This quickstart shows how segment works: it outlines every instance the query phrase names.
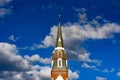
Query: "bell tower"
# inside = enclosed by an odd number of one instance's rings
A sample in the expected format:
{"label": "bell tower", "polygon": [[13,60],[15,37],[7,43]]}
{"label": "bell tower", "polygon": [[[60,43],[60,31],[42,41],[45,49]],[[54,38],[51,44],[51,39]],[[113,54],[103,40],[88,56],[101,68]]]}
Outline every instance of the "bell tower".
{"label": "bell tower", "polygon": [[63,42],[62,33],[60,22],[60,14],[59,16],[58,25],[58,29],[56,43],[55,50],[53,51],[52,60],[52,65],[51,76],[51,80],[68,80],[68,67],[67,58],[66,51],[65,51]]}

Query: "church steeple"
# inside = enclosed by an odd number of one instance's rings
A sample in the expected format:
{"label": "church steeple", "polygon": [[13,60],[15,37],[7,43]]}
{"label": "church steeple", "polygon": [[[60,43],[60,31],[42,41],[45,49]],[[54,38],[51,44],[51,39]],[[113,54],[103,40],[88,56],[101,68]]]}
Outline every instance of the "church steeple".
{"label": "church steeple", "polygon": [[51,76],[51,80],[68,80],[68,71],[67,58],[66,51],[65,51],[63,42],[62,33],[60,22],[60,16],[59,14],[58,27],[57,36],[55,50],[53,51],[52,60],[52,65]]}
{"label": "church steeple", "polygon": [[58,15],[59,19],[58,20],[58,29],[56,42],[56,47],[64,47],[63,43],[62,34],[60,22],[60,15]]}

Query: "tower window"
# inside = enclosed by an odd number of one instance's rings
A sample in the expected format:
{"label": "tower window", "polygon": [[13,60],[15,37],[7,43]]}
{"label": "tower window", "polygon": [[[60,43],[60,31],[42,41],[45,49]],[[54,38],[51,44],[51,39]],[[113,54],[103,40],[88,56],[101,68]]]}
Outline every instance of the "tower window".
{"label": "tower window", "polygon": [[59,66],[61,66],[61,60],[59,60]]}
{"label": "tower window", "polygon": [[62,67],[62,59],[60,57],[58,60],[58,67]]}

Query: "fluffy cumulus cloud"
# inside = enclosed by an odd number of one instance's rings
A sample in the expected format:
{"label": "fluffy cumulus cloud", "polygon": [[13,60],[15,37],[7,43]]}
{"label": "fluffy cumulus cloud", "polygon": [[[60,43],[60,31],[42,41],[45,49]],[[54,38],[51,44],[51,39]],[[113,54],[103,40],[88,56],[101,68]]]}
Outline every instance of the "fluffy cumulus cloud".
{"label": "fluffy cumulus cloud", "polygon": [[97,80],[107,80],[107,78],[105,78],[97,76],[96,79]]}
{"label": "fluffy cumulus cloud", "polygon": [[79,78],[78,72],[77,71],[73,72],[70,70],[69,71],[69,75],[68,73],[69,80],[74,80]]}
{"label": "fluffy cumulus cloud", "polygon": [[[92,21],[88,21],[87,18],[87,14],[85,13],[86,9],[84,8],[78,9],[74,7],[73,6],[73,10],[77,12],[78,12],[79,18],[79,22],[72,23],[69,22],[64,24],[61,26],[62,28],[64,42],[65,48],[68,54],[68,58],[71,59],[77,59],[84,62],[92,62],[98,65],[100,65],[101,61],[100,60],[92,59],[90,57],[91,54],[82,46],[85,41],[89,39],[92,40],[104,39],[113,38],[115,33],[120,33],[120,25],[119,25],[115,23],[109,23],[107,22],[103,24],[100,24],[97,20],[97,19],[101,19],[103,17],[99,16],[96,16]],[[42,44],[35,44],[31,47],[29,48],[32,50],[42,48],[47,48],[51,46],[54,46],[56,41],[54,40],[56,40],[57,26],[52,26],[54,27],[51,27],[50,33],[47,35],[45,37],[42,42]],[[80,22],[82,22],[86,24],[82,24]]]}
{"label": "fluffy cumulus cloud", "polygon": [[31,57],[27,55],[24,56],[26,60],[33,62],[38,62],[46,64],[50,64],[51,62],[51,58],[43,58],[38,55],[39,54],[35,54],[31,56]]}
{"label": "fluffy cumulus cloud", "polygon": [[10,4],[12,1],[13,0],[0,0],[0,18],[6,16],[8,14],[10,14],[12,7]]}
{"label": "fluffy cumulus cloud", "polygon": [[[24,79],[21,78],[24,78],[24,73],[26,76],[28,71],[33,71],[33,67],[35,66],[32,66],[28,60],[24,58],[20,55],[19,56],[17,48],[14,44],[4,43],[1,42],[0,45],[0,74],[1,72],[0,77],[0,79],[7,80],[16,80],[16,78],[20,78],[20,80],[24,80]],[[28,79],[25,79],[25,80],[26,80]],[[34,78],[33,80],[35,80]],[[41,69],[40,70],[41,72]]]}
{"label": "fluffy cumulus cloud", "polygon": [[[79,11],[79,21],[80,22],[72,23],[69,22],[62,25],[61,24],[63,35],[65,49],[67,53],[68,57],[68,59],[75,59],[79,60],[83,62],[82,67],[85,68],[92,69],[96,71],[105,72],[109,73],[114,71],[114,69],[107,70],[109,69],[100,70],[98,66],[101,66],[101,62],[103,61],[99,60],[90,58],[91,54],[90,52],[89,52],[82,46],[86,40],[90,39],[91,40],[95,40],[106,39],[113,38],[114,36],[114,34],[120,33],[120,25],[119,25],[115,23],[111,23],[107,22],[103,24],[101,24],[96,20],[102,18],[101,16],[97,16],[96,18],[91,21],[87,21],[87,16],[85,12],[87,10],[83,8],[84,9],[76,9],[76,11]],[[47,48],[55,45],[56,40],[57,26],[55,25],[52,27],[51,28],[50,33],[47,35],[45,37],[42,42],[42,44],[34,44],[31,48],[31,50],[42,48]],[[76,72],[68,71],[73,75],[70,75],[70,79],[75,79],[79,78],[79,77]],[[29,61],[33,61],[34,59],[32,58],[37,57],[36,59],[42,61],[42,59],[36,55],[36,56],[27,57]],[[107,80],[107,78],[97,77],[96,76],[96,80]],[[89,63],[92,63],[92,65],[87,64]],[[73,9],[75,9],[74,7]]]}
{"label": "fluffy cumulus cloud", "polygon": [[29,67],[28,61],[27,61],[24,59],[19,55],[17,55],[17,49],[15,45],[11,45],[7,43],[0,43],[0,71],[5,71],[9,69],[11,71],[16,71],[17,70],[18,71],[25,70],[29,69],[30,65]]}
{"label": "fluffy cumulus cloud", "polygon": [[[47,66],[42,67],[38,65],[32,66],[32,68],[30,71],[26,72],[27,78],[27,79],[26,78],[24,75],[25,80],[26,80],[30,79],[28,80],[47,80],[48,79],[49,80],[50,78],[50,74],[51,68]],[[29,75],[29,76],[28,77],[28,75]]]}
{"label": "fluffy cumulus cloud", "polygon": [[40,65],[34,65],[36,66],[32,66],[32,68],[30,70],[26,71],[16,72],[18,71],[4,71],[0,72],[1,73],[0,76],[0,80],[49,80],[50,78],[50,74],[51,68],[47,66],[43,67],[38,66]]}
{"label": "fluffy cumulus cloud", "polygon": [[[50,77],[51,73],[50,75],[51,71],[51,69],[49,65],[42,66],[34,64],[35,61],[36,63],[36,61],[41,63],[44,64],[50,64],[51,60],[50,62],[50,58],[43,58],[36,54],[31,56],[25,55],[26,56],[21,56],[19,53],[18,49],[17,49],[16,45],[7,43],[0,42],[0,80],[49,80],[51,76]],[[70,76],[70,78],[71,80],[76,79],[79,77],[77,72],[72,72],[70,69],[69,72],[70,70],[69,75],[73,75],[75,76]]]}
{"label": "fluffy cumulus cloud", "polygon": [[[114,37],[115,32],[116,33],[120,33],[120,25],[113,23],[109,23],[103,24],[103,25],[99,27],[97,26],[98,27],[93,27],[93,26],[89,24],[83,25],[81,27],[81,25],[77,23],[71,24],[72,23],[67,23],[63,25],[62,28],[63,33],[64,43],[66,50],[69,54],[68,55],[70,59],[75,59],[75,58],[80,60],[83,61],[91,62],[93,61],[89,58],[90,56],[90,52],[89,54],[85,48],[81,46],[85,40],[89,39],[94,40],[101,39],[105,39]],[[33,47],[40,48],[54,46],[56,38],[57,28],[57,26],[53,26],[51,29],[51,30],[49,34],[49,35],[46,36],[42,43],[44,44],[40,45],[42,44],[38,45],[35,46]]]}

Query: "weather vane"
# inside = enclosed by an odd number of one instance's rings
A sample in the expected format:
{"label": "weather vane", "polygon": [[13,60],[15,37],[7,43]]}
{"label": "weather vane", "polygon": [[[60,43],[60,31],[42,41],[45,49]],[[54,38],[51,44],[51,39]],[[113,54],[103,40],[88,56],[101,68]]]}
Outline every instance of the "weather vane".
{"label": "weather vane", "polygon": [[60,22],[60,20],[61,14],[58,14],[58,22]]}

